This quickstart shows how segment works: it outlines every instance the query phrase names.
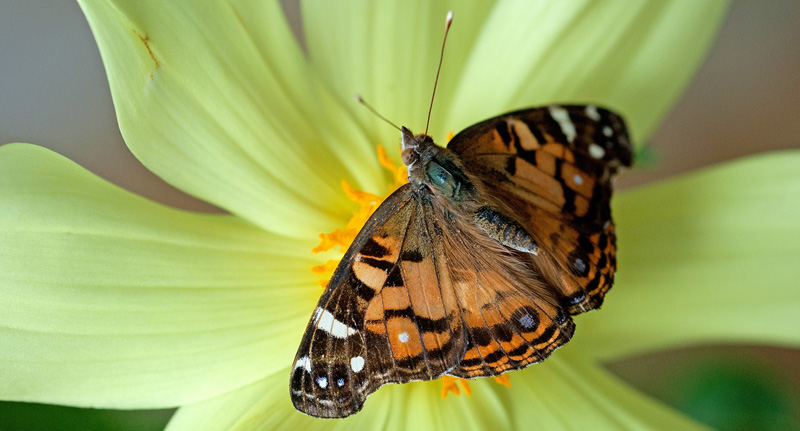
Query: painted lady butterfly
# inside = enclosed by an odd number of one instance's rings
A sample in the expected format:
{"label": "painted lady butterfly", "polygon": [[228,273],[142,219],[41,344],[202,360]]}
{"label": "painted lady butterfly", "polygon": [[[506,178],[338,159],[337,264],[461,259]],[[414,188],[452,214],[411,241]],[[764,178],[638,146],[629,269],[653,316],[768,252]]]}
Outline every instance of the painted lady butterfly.
{"label": "painted lady butterfly", "polygon": [[466,378],[494,376],[540,362],[570,339],[575,329],[571,316],[598,308],[613,282],[615,270],[615,229],[610,215],[611,181],[619,167],[632,165],[632,151],[625,126],[618,114],[593,106],[551,106],[514,111],[473,125],[455,136],[445,148],[437,146],[427,134],[416,135],[402,127],[402,161],[408,168],[409,183],[399,188],[376,210],[347,251],[317,305],[298,350],[290,381],[291,400],[299,411],[322,418],[345,417],[361,410],[367,396],[385,384],[436,379],[444,375]]}

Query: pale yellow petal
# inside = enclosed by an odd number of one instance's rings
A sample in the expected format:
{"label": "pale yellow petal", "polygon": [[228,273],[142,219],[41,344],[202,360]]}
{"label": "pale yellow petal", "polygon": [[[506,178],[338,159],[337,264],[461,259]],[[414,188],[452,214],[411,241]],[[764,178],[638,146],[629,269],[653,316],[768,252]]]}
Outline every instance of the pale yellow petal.
{"label": "pale yellow petal", "polygon": [[800,182],[800,151],[771,153],[742,159],[663,183],[620,194],[614,199],[614,213],[618,229],[618,275],[602,309],[577,318],[579,330],[574,341],[597,358],[612,359],[654,350],[697,344],[720,343],[769,344],[800,348],[800,291],[797,287],[800,279]]}
{"label": "pale yellow petal", "polygon": [[115,187],[49,150],[26,144],[11,144],[0,148],[0,273],[0,399],[111,408],[142,408],[171,407],[207,399],[245,385],[287,366],[309,316],[306,306],[319,290],[310,271],[309,244],[263,232],[258,227],[233,216],[201,215],[167,208]]}
{"label": "pale yellow petal", "polygon": [[274,232],[307,238],[340,224],[351,210],[338,185],[342,178],[360,186],[376,184],[383,177],[371,147],[344,110],[316,79],[286,24],[279,2],[221,2],[210,0],[191,2],[123,1],[84,1],[80,2],[97,41],[106,68],[122,134],[130,149],[147,167],[169,183],[193,195],[224,208]]}

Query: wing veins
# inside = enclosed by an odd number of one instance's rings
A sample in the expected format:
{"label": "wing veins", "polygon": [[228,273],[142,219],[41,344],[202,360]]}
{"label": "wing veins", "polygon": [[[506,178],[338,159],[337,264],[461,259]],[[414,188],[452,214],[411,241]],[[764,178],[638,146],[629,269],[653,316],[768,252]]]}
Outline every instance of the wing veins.
{"label": "wing veins", "polygon": [[[398,256],[398,260],[396,264],[398,266],[402,279],[403,279],[404,289],[407,295],[412,313],[414,310],[414,305],[410,296],[406,275],[402,265],[401,264],[402,255],[410,229],[411,221],[410,221],[403,238],[400,248],[400,253]],[[411,319],[416,327],[422,351],[421,352],[423,359],[428,370],[428,376],[431,377],[431,367],[428,359],[427,352],[423,339],[422,333],[417,321],[416,313],[414,313]],[[418,206],[417,216],[420,216],[421,209],[421,205]],[[410,348],[406,347],[406,351],[411,358]],[[409,219],[416,221],[412,218]]]}

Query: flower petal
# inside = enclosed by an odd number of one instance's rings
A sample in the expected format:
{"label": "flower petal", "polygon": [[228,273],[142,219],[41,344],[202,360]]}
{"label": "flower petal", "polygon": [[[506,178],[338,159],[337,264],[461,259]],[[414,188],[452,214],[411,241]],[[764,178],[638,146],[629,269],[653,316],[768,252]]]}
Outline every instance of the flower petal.
{"label": "flower petal", "polygon": [[[345,2],[305,1],[301,4],[307,43],[313,67],[341,100],[351,100],[353,93],[362,94],[382,115],[420,134],[424,129],[439,58],[447,10],[455,10],[455,19],[444,57],[443,74],[440,80],[432,115],[432,130],[445,130],[442,121],[458,76],[492,6],[490,1],[427,1],[413,0],[376,2],[363,0]],[[373,141],[387,146],[392,156],[399,156],[399,134],[365,109],[355,106],[353,110]],[[445,135],[439,132],[434,137],[441,141]]]}
{"label": "flower petal", "polygon": [[560,353],[555,357],[524,371],[510,374],[512,383],[510,388],[498,385],[490,379],[474,379],[472,397],[452,396],[442,399],[440,395],[440,381],[385,386],[368,399],[362,411],[344,420],[334,422],[311,418],[295,411],[290,402],[285,378],[291,370],[286,369],[284,377],[273,376],[240,390],[200,404],[182,407],[170,422],[167,431],[208,430],[335,429],[434,430],[447,429],[470,430],[495,429],[545,429],[552,430],[585,429],[608,430],[625,429],[704,429],[673,410],[654,401],[627,386],[600,368],[578,358],[575,352]]}
{"label": "flower petal", "polygon": [[[258,430],[289,429],[320,430],[379,430],[407,429],[422,430],[457,429],[461,430],[510,429],[513,419],[508,416],[494,391],[488,390],[474,394],[473,398],[453,397],[443,400],[439,394],[440,382],[413,383],[401,385],[387,385],[371,396],[362,411],[343,420],[332,421],[313,418],[296,411],[289,398],[287,377],[291,373],[288,367],[282,375],[272,376],[249,386],[206,402],[180,408],[167,427],[167,431]],[[476,405],[481,407],[473,411]]]}
{"label": "flower petal", "polygon": [[558,351],[551,359],[520,372],[511,373],[511,389],[494,388],[501,396],[508,412],[518,412],[514,429],[530,428],[543,429],[590,429],[595,430],[646,429],[686,430],[707,429],[674,410],[629,386],[600,367],[584,359],[584,352],[570,345]]}
{"label": "flower petal", "polygon": [[[382,429],[381,424],[374,415],[356,415],[353,420],[335,421],[315,419],[295,411],[289,399],[288,378],[290,370],[286,368],[283,373],[279,373],[234,391],[205,402],[181,407],[171,419],[165,431],[215,431],[219,430],[240,431],[272,430],[281,429],[293,430],[334,429]],[[355,421],[358,426],[351,428],[342,428],[343,422],[352,426]]]}
{"label": "flower petal", "polygon": [[585,351],[602,359],[612,359],[648,351],[700,343],[763,343],[800,347],[800,290],[796,288],[800,279],[800,267],[797,263],[800,249],[800,151],[772,153],[740,160],[658,185],[624,193],[615,198],[614,209],[617,224],[620,268],[616,282],[602,310],[579,318],[575,343],[580,343]]}
{"label": "flower petal", "polygon": [[309,313],[304,306],[319,289],[308,269],[311,245],[265,233],[253,225],[233,216],[198,214],[171,209],[118,189],[51,151],[24,143],[0,147],[0,276],[0,399],[115,408],[169,407],[210,398],[256,380],[289,363]]}
{"label": "flower petal", "polygon": [[480,37],[464,67],[445,125],[457,129],[508,110],[556,102],[599,103],[621,113],[626,119],[637,142],[651,133],[688,83],[709,47],[726,9],[726,1],[687,2],[679,0],[652,2],[631,2],[624,0],[596,2],[592,0],[561,2],[499,1],[481,30]]}
{"label": "flower petal", "polygon": [[286,23],[278,2],[222,2],[210,1],[186,3],[122,0],[105,2],[87,1],[80,2],[101,50],[122,134],[133,153],[151,170],[176,187],[244,217],[269,230],[290,235],[308,237],[336,226],[352,211],[338,185],[343,178],[357,186],[374,185],[383,177],[371,147],[352,121],[311,72]]}

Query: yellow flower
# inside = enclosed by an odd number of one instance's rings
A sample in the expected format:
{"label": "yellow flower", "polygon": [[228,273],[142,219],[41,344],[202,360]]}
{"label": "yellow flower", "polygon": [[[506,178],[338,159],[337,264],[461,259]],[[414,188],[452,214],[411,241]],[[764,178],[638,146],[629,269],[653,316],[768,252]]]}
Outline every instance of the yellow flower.
{"label": "yellow flower", "polygon": [[311,252],[321,233],[343,227],[355,209],[339,186],[342,180],[368,193],[385,194],[390,181],[375,157],[375,145],[395,146],[400,136],[352,102],[351,94],[359,91],[390,117],[418,132],[424,124],[445,11],[455,8],[456,15],[430,131],[435,138],[511,109],[553,102],[596,102],[625,114],[637,140],[648,136],[693,73],[713,35],[726,4],[718,2],[451,2],[303,2],[307,54],[296,43],[276,1],[222,2],[88,1],[81,2],[103,55],[123,137],[133,152],[148,168],[176,187],[229,211],[231,215],[196,214],[155,204],[111,185],[55,153],[27,144],[4,145],[0,154],[0,399],[121,409],[181,407],[169,425],[169,430],[306,428],[387,429],[605,429],[634,428],[694,429],[700,426],[615,379],[598,362],[689,343],[756,342],[798,346],[800,305],[796,287],[800,204],[795,197],[800,191],[799,151],[762,156],[616,196],[614,208],[619,234],[620,275],[602,311],[578,317],[576,339],[543,363],[512,375],[510,389],[486,380],[472,381],[472,396],[441,399],[439,383],[392,384],[372,395],[361,413],[339,422],[316,420],[293,411],[288,394],[289,367],[320,290],[309,268],[322,260]]}

